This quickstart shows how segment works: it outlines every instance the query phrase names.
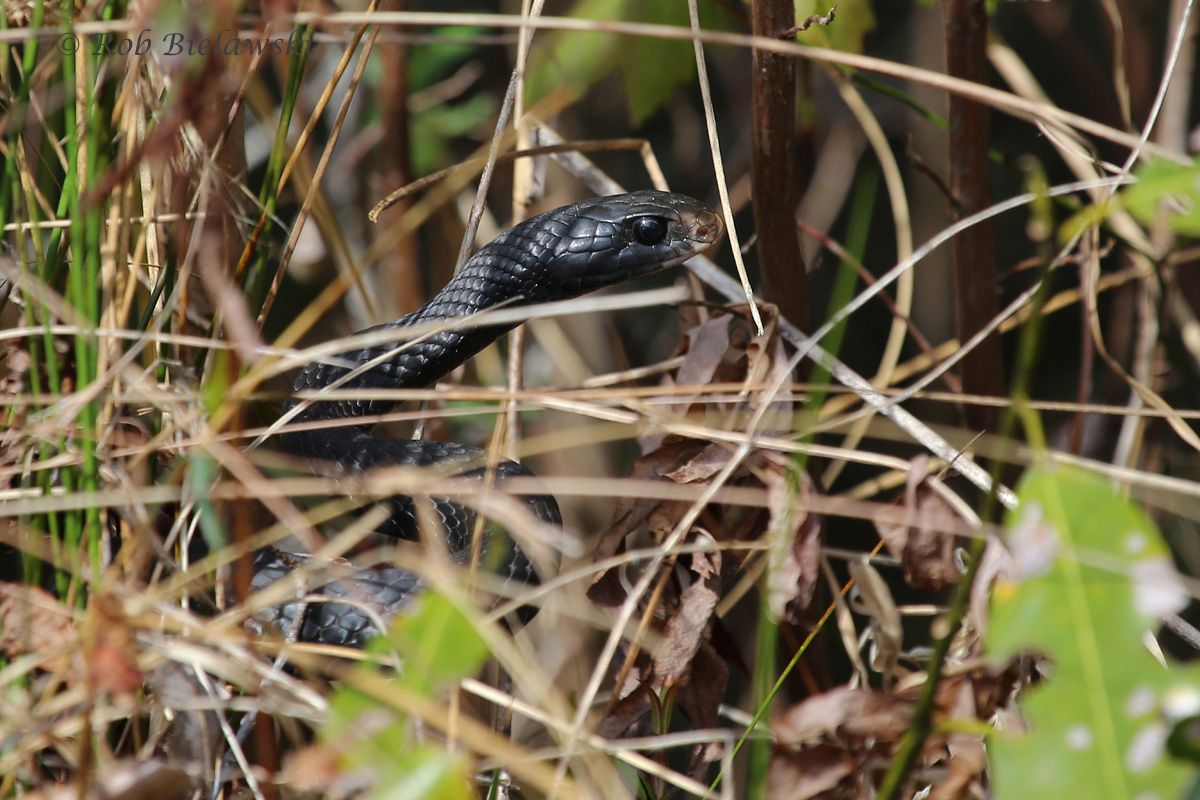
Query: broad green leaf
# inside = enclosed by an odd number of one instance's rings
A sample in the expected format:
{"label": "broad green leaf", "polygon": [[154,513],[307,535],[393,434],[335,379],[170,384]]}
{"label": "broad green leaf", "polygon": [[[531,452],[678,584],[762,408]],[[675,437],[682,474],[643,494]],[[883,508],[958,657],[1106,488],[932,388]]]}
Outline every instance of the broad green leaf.
{"label": "broad green leaf", "polygon": [[861,53],[864,36],[875,28],[875,18],[870,0],[842,0],[835,4],[825,0],[796,0],[796,25],[800,24],[813,15],[824,17],[828,15],[833,4],[837,7],[835,18],[826,26],[812,24],[807,30],[796,34],[796,41],[809,45],[829,48],[852,53]]}
{"label": "broad green leaf", "polygon": [[1170,757],[1166,742],[1175,722],[1200,711],[1200,669],[1173,664],[1164,670],[1142,643],[1162,613],[1179,609],[1187,599],[1162,537],[1140,507],[1091,474],[1063,468],[1034,468],[1024,477],[1017,491],[1022,504],[1006,520],[1007,544],[1013,560],[1009,573],[995,583],[988,652],[1003,659],[1031,649],[1044,655],[1054,664],[1048,679],[1029,689],[1019,704],[1031,730],[1027,733],[1000,732],[989,740],[996,798],[1178,798],[1195,770]]}
{"label": "broad green leaf", "polygon": [[[634,126],[640,124],[664,105],[680,87],[691,82],[696,74],[693,47],[691,41],[638,36],[617,35],[598,31],[556,31],[536,37],[528,71],[527,88],[531,102],[544,97],[553,89],[564,86],[575,95],[598,83],[616,70],[620,72],[625,103]],[[568,15],[580,19],[658,24],[687,28],[690,24],[687,3],[683,0],[578,0]],[[712,0],[701,0],[700,11],[702,25],[709,27],[724,20]]]}
{"label": "broad green leaf", "polygon": [[[531,53],[526,85],[528,102],[533,103],[543,98],[556,88],[563,87],[574,93],[580,93],[610,73],[615,65],[614,52],[618,44],[617,37],[606,33],[577,31],[555,31],[535,38]],[[579,0],[569,13],[570,17],[603,21],[623,18],[630,0]]]}
{"label": "broad green leaf", "polygon": [[431,33],[437,42],[412,45],[407,66],[410,85],[413,91],[421,91],[450,76],[461,63],[480,50],[480,45],[472,40],[486,33],[484,28],[473,26],[453,26],[435,29]]}
{"label": "broad green leaf", "polygon": [[340,754],[339,767],[344,774],[355,773],[367,778],[374,787],[371,797],[401,800],[466,800],[473,797],[468,780],[468,760],[462,755],[452,755],[434,744],[416,744],[405,714],[350,686],[342,686],[331,700],[329,717],[321,732],[322,740],[338,748]]}
{"label": "broad green leaf", "polygon": [[439,593],[428,591],[419,599],[419,608],[415,613],[398,618],[389,631],[385,641],[380,639],[371,650],[389,646],[397,651],[404,663],[401,679],[406,686],[429,695],[446,686],[477,673],[489,656],[489,649],[473,625],[458,608]]}
{"label": "broad green leaf", "polygon": [[1156,159],[1145,163],[1137,172],[1138,181],[1124,189],[1120,196],[1125,208],[1137,219],[1145,225],[1156,225],[1165,224],[1170,229],[1187,235],[1200,236],[1200,163],[1182,165],[1166,160]]}
{"label": "broad green leaf", "polygon": [[376,698],[350,685],[344,685],[335,692],[330,701],[329,714],[320,731],[320,739],[338,748],[341,758],[341,767],[345,772],[364,771],[374,776],[381,776],[390,766],[397,753],[407,752],[413,746],[407,716],[399,710],[383,704]]}
{"label": "broad green leaf", "polygon": [[[347,681],[331,698],[329,716],[319,732],[323,741],[339,749],[341,770],[365,775],[374,786],[372,797],[411,800],[467,800],[474,796],[469,779],[469,759],[462,754],[451,754],[435,744],[420,744],[414,739],[407,713],[389,705]],[[490,652],[468,618],[442,594],[427,589],[408,614],[396,620],[387,636],[374,639],[367,647],[370,654],[397,652],[404,663],[395,680],[427,697],[479,671]],[[357,669],[370,670],[378,668],[367,663]]]}
{"label": "broad green leaf", "polygon": [[468,761],[463,755],[453,755],[431,745],[422,745],[407,751],[393,754],[393,763],[380,778],[373,796],[379,800],[470,800],[478,796],[473,790],[469,780]]}
{"label": "broad green leaf", "polygon": [[1099,202],[1089,204],[1073,214],[1059,226],[1057,237],[1059,244],[1064,245],[1071,241],[1085,229],[1102,224],[1113,210],[1120,207],[1119,200],[1104,200]]}
{"label": "broad green leaf", "polygon": [[492,117],[496,110],[496,100],[492,95],[478,94],[469,97],[458,103],[432,106],[413,116],[411,127],[413,168],[417,174],[428,174],[442,167],[451,160],[450,144],[457,137],[470,133]]}
{"label": "broad green leaf", "polygon": [[[696,73],[694,49],[691,41],[669,40],[645,37],[629,37],[617,51],[617,59],[632,124],[639,125],[669,101],[678,88],[692,81]],[[631,6],[638,22],[688,27],[690,23],[687,2],[645,2]]]}

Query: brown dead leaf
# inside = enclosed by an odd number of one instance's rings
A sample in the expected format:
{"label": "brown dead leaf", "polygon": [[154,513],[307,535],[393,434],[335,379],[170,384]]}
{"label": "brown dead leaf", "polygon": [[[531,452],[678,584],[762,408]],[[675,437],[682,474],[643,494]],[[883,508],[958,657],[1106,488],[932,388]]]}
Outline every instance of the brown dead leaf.
{"label": "brown dead leaf", "polygon": [[854,689],[842,686],[809,698],[787,710],[771,723],[778,744],[794,746],[828,737],[841,741],[847,741],[871,739],[888,742],[898,740],[907,730],[912,715],[913,701],[897,696],[865,689]]}
{"label": "brown dead leaf", "polygon": [[[772,755],[769,797],[774,800],[871,796],[869,783],[881,774],[874,768],[889,763],[910,724],[919,685],[910,686],[899,695],[842,686],[793,706],[771,722],[777,745]],[[981,736],[965,732],[969,724],[989,720],[995,712],[995,698],[1010,698],[1016,671],[1011,667],[984,666],[949,674],[939,685],[933,710],[934,733],[924,741],[910,785],[934,784],[931,800],[949,800],[981,794],[978,790],[987,764]],[[842,783],[851,775],[859,784]],[[916,788],[905,789],[906,797]]]}
{"label": "brown dead leaf", "polygon": [[818,584],[822,541],[822,528],[820,516],[810,512],[808,499],[814,490],[812,479],[805,473],[799,473],[800,486],[794,489],[793,467],[779,454],[770,454],[766,459],[769,469],[764,470],[770,517],[769,527],[770,547],[768,582],[768,603],[774,618],[797,622],[811,603]]}
{"label": "brown dead leaf", "polygon": [[52,594],[38,587],[0,582],[0,653],[10,659],[27,654],[38,654],[44,656],[43,667],[49,671],[56,671],[67,666],[69,658],[77,668],[83,663],[74,647],[79,637],[71,614]]}
{"label": "brown dead leaf", "polygon": [[[935,591],[942,591],[956,584],[961,574],[955,555],[956,537],[944,532],[959,523],[950,505],[924,483],[925,470],[918,465],[911,472],[904,500],[895,504],[908,512],[910,521],[901,525],[893,522],[875,521],[875,527],[891,553],[900,559],[907,581],[915,587]],[[927,463],[927,457],[921,457],[922,462]]]}
{"label": "brown dead leaf", "polygon": [[625,735],[650,712],[653,704],[650,687],[638,682],[631,691],[614,704],[601,721],[596,726],[596,734],[607,739],[617,738]]}
{"label": "brown dead leaf", "polygon": [[[784,387],[791,376],[788,372],[790,360],[787,356],[782,338],[778,334],[775,313],[771,312],[764,321],[766,335],[752,337],[746,346],[746,384]],[[761,430],[789,432],[795,430],[794,406],[789,400],[779,400],[765,391],[751,394],[750,408],[757,410],[763,402],[770,402],[770,407],[764,414],[760,424]]]}
{"label": "brown dead leaf", "polygon": [[[687,351],[684,361],[676,372],[675,383],[682,386],[703,386],[711,383],[730,346],[730,327],[733,317],[727,314],[717,314],[702,324],[693,328],[687,332]],[[682,398],[677,407],[683,411],[694,401],[694,396]]]}
{"label": "brown dead leaf", "polygon": [[885,580],[873,566],[867,557],[863,555],[847,564],[849,572],[855,583],[855,593],[858,602],[855,610],[864,613],[870,621],[871,631],[871,666],[884,675],[884,685],[890,685],[902,648],[903,630],[900,612]]}
{"label": "brown dead leaf", "polygon": [[[729,328],[732,317],[726,314],[712,316],[707,322],[690,329],[686,334],[678,352],[684,352],[684,360],[673,377],[668,376],[663,382],[663,386],[703,386],[712,383],[729,347]],[[638,437],[644,453],[656,451],[667,438],[665,434],[653,433]],[[676,413],[683,415],[697,398],[698,392],[680,397],[668,407]]]}
{"label": "brown dead leaf", "polygon": [[1016,657],[1007,663],[977,667],[961,674],[948,676],[939,688],[937,707],[957,715],[955,708],[960,683],[967,685],[972,693],[972,706],[974,717],[980,720],[988,720],[1000,709],[1008,706],[1018,685],[1025,674],[1024,657]]}
{"label": "brown dead leaf", "polygon": [[136,664],[137,654],[131,629],[118,601],[110,596],[101,594],[92,597],[92,636],[87,646],[87,662],[92,686],[96,691],[119,693],[131,692],[142,685],[144,676]]}
{"label": "brown dead leaf", "polygon": [[[599,561],[613,556],[623,551],[626,539],[644,526],[651,531],[670,530],[687,508],[685,504],[646,498],[621,497],[613,514],[615,520],[601,536],[594,554],[594,560]],[[689,439],[672,438],[655,451],[639,459],[634,466],[632,477],[644,480],[661,480],[663,474],[678,469],[694,458],[705,449],[705,443]],[[624,602],[625,591],[620,580],[620,570],[606,570],[596,575],[588,592],[589,599],[598,606],[604,608],[617,608]]]}
{"label": "brown dead leaf", "polygon": [[[665,382],[672,386],[697,386],[696,392],[674,398],[670,408],[681,415],[691,412],[704,414],[715,427],[728,427],[745,423],[747,407],[754,408],[763,381],[781,375],[788,362],[774,325],[764,337],[749,336],[741,318],[734,313],[724,312],[689,331],[684,359],[674,378]],[[726,466],[730,457],[730,449],[717,443],[674,436],[657,436],[642,439],[644,454],[635,464],[632,477],[647,480],[670,480],[677,483],[692,484],[709,480]],[[688,503],[651,501],[641,498],[619,498],[612,525],[601,537],[595,552],[595,560],[600,561],[621,552],[625,539],[646,525],[653,534],[673,529],[690,507]],[[695,403],[703,385],[714,381],[724,383],[746,382],[755,388],[722,403]],[[594,601],[610,606],[623,595],[611,585],[591,592]],[[718,519],[707,526],[723,542],[725,530]],[[598,584],[612,580],[600,574],[594,582]],[[740,524],[747,515],[738,512],[734,524]],[[733,478],[742,478],[748,470],[741,470]]]}
{"label": "brown dead leaf", "polygon": [[[741,567],[745,552],[732,551],[715,555],[680,556],[679,565],[690,564],[691,574],[663,573],[654,595],[654,606],[640,608],[658,638],[651,653],[638,652],[645,642],[632,643],[625,654],[613,701],[597,729],[604,736],[620,736],[635,727],[668,690],[674,692],[679,706],[698,727],[714,726],[729,674],[727,659],[741,661],[735,647],[714,648],[711,638],[714,630],[713,614],[722,593],[724,579]],[[740,430],[761,401],[785,411],[784,427],[791,428],[791,402],[762,397],[762,384],[786,373],[787,358],[774,326],[762,337],[755,337],[737,312],[722,312],[689,332],[683,363],[667,384],[679,388],[669,407],[674,413],[695,418],[716,429]],[[691,485],[707,483],[728,466],[732,451],[718,442],[670,435],[640,439],[645,452],[635,465],[632,477]],[[691,502],[619,498],[613,522],[600,538],[595,557],[599,561],[621,553],[631,535],[660,541],[694,510]],[[762,507],[734,508],[714,504],[702,509],[684,541],[703,535],[720,543],[760,539],[768,516]],[[819,543],[813,520],[796,518],[798,541],[786,542],[800,568],[790,575],[789,598],[811,597],[818,571],[806,567],[817,558]],[[589,598],[600,608],[617,609],[627,600],[620,569],[599,574],[588,591]],[[776,468],[767,453],[754,452],[731,477],[743,485]],[[745,392],[730,392],[719,398],[702,397],[704,384],[746,384]],[[717,757],[717,748],[696,749],[691,763],[700,776],[707,761]]]}
{"label": "brown dead leaf", "polygon": [[[188,775],[185,771],[156,760],[137,761],[131,759],[118,762],[89,777],[87,800],[169,800],[187,797],[191,792],[192,786]],[[26,800],[77,800],[80,796],[78,782],[74,782],[36,791],[26,795]]]}
{"label": "brown dead leaf", "polygon": [[[719,709],[724,698],[730,672],[729,667],[710,643],[703,639],[690,665],[689,681],[679,689],[677,697],[679,705],[697,729],[714,729],[719,727]],[[713,743],[708,745],[698,745],[693,748],[689,764],[689,775],[698,780],[703,780],[707,764],[720,758],[722,754],[721,745]]]}
{"label": "brown dead leaf", "polygon": [[731,457],[731,453],[728,447],[718,444],[709,444],[692,457],[669,470],[659,471],[657,474],[676,483],[689,483],[708,480],[721,471],[726,465]]}
{"label": "brown dead leaf", "polygon": [[689,673],[691,663],[703,638],[710,619],[720,596],[720,552],[711,554],[695,553],[691,556],[693,574],[699,579],[682,592],[678,607],[668,621],[662,642],[655,650],[653,661],[653,684],[656,688],[676,682]]}
{"label": "brown dead leaf", "polygon": [[222,735],[219,714],[214,710],[199,710],[206,698],[204,688],[192,668],[173,661],[165,661],[146,674],[147,698],[150,702],[152,731],[158,734],[158,751],[171,764],[185,769],[197,782],[214,780],[217,748]]}
{"label": "brown dead leaf", "polygon": [[818,745],[798,752],[784,747],[773,747],[769,768],[767,796],[773,800],[809,800],[834,789],[853,773],[855,765],[850,755],[840,748],[829,745]]}
{"label": "brown dead leaf", "polygon": [[[632,672],[621,689],[629,693],[617,701],[601,723],[597,731],[605,737],[615,737],[625,733],[651,710],[655,698],[673,690],[678,692],[691,683],[698,654],[706,645],[712,615],[720,596],[720,554],[693,553],[691,557],[692,582],[669,609],[659,607],[660,615],[665,617],[662,637],[651,656],[649,668]],[[700,678],[710,681],[689,694],[684,707],[697,725],[703,727],[716,719],[715,712],[723,696],[728,670],[721,671],[706,663]],[[708,645],[705,655],[715,656],[715,651]],[[697,720],[693,713],[702,714],[703,722]]]}
{"label": "brown dead leaf", "polygon": [[[947,759],[947,771],[944,779],[934,785],[928,800],[955,800],[960,797],[969,796],[968,790],[971,784],[980,780],[987,764],[981,737],[963,732],[951,732],[946,737]],[[939,688],[939,700],[948,701],[944,710],[951,719],[976,720],[979,716],[971,680],[956,680]]]}
{"label": "brown dead leaf", "polygon": [[329,743],[318,743],[301,748],[291,753],[285,761],[280,776],[282,784],[297,792],[315,794],[320,796],[345,797],[363,790],[371,785],[372,777],[365,772],[347,772],[342,765],[344,758],[343,749]]}
{"label": "brown dead leaf", "polygon": [[[639,459],[633,470],[633,477],[645,480],[662,480],[666,478],[678,483],[690,483],[707,480],[724,466],[730,456],[724,448],[697,440],[673,438],[667,441],[657,450]],[[600,561],[623,551],[625,540],[643,526],[660,542],[692,508],[690,502],[637,498],[619,499],[613,522],[600,538],[594,558]],[[608,570],[597,575],[588,591],[589,598],[598,606],[613,608],[624,602],[625,594],[616,571]]]}
{"label": "brown dead leaf", "polygon": [[[614,521],[600,538],[595,553],[595,561],[603,560],[620,552],[625,538],[634,532],[643,524],[660,501],[635,497],[620,497],[614,513]],[[688,439],[672,438],[657,449],[638,459],[630,477],[643,480],[661,479],[663,475],[678,470],[705,449],[706,443]]]}

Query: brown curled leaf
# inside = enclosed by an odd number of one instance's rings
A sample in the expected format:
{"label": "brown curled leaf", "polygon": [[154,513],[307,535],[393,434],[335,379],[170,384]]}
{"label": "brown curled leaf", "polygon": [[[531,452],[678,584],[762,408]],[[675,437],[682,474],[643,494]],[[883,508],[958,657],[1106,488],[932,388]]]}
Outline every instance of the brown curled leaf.
{"label": "brown curled leaf", "polygon": [[[186,771],[158,760],[143,760],[125,759],[106,767],[89,778],[87,798],[102,798],[106,800],[171,800],[189,797],[192,793],[193,786]],[[42,789],[25,795],[26,800],[77,800],[80,796],[78,782],[72,782]]]}
{"label": "brown curled leaf", "polygon": [[[719,710],[724,697],[730,673],[729,667],[708,640],[702,640],[691,663],[689,680],[678,692],[678,703],[696,729],[714,729],[719,727]],[[703,780],[708,764],[720,758],[722,754],[722,747],[715,742],[708,745],[696,745],[692,751],[689,763],[689,775],[698,780]]]}
{"label": "brown curled leaf", "polygon": [[[693,672],[698,653],[704,648],[705,656],[716,654],[707,643],[712,615],[721,595],[720,554],[693,553],[691,557],[691,582],[675,601],[667,603],[657,609],[662,631],[661,638],[652,652],[648,670],[631,672],[624,689],[628,694],[617,701],[598,728],[601,735],[612,737],[623,734],[649,712],[656,698],[670,691],[685,690],[695,676]],[[722,696],[728,673],[707,664],[701,676],[720,684],[718,688],[710,684],[696,687],[697,691],[690,693],[685,708],[690,714],[699,713],[707,723],[711,719],[715,723],[715,712]]]}
{"label": "brown curled leaf", "polygon": [[798,752],[782,746],[773,749],[769,767],[767,796],[773,800],[810,800],[833,790],[853,774],[855,767],[853,759],[843,749],[830,745],[819,745]]}
{"label": "brown curled leaf", "polygon": [[811,697],[787,710],[771,723],[778,744],[795,746],[827,737],[844,742],[863,741],[868,739],[887,742],[898,740],[907,730],[912,716],[913,704],[911,700],[890,694],[864,689],[838,687],[822,694]]}
{"label": "brown curled leaf", "polygon": [[[595,552],[595,560],[601,560],[611,557],[621,551],[625,539],[645,523],[650,514],[661,501],[647,498],[621,497],[618,502],[614,515],[614,521],[601,537]],[[654,480],[679,469],[703,451],[705,444],[696,440],[676,438],[665,442],[655,450],[642,457],[635,463],[631,477],[643,480]]]}
{"label": "brown curled leaf", "polygon": [[43,656],[42,667],[49,671],[56,671],[67,666],[70,660],[76,666],[82,666],[74,646],[79,637],[71,614],[52,594],[38,587],[0,582],[0,654],[11,660],[30,653]]}
{"label": "brown curled leaf", "polygon": [[923,470],[915,469],[911,473],[917,480],[911,479],[903,501],[896,504],[910,513],[910,521],[902,524],[879,521],[875,523],[876,529],[891,553],[900,559],[907,580],[915,587],[935,591],[942,591],[956,584],[961,574],[955,555],[956,537],[944,531],[959,523],[950,506],[923,482]]}
{"label": "brown curled leaf", "polygon": [[720,597],[720,554],[693,553],[691,558],[693,572],[697,578],[681,595],[678,606],[667,623],[662,641],[654,652],[652,676],[656,687],[677,682],[690,672],[691,663],[703,639],[712,614]]}
{"label": "brown curled leaf", "polygon": [[808,510],[811,503],[807,501],[815,490],[811,477],[804,473],[797,473],[781,454],[771,454],[767,459],[770,469],[764,470],[770,517],[770,570],[768,574],[768,603],[774,618],[796,622],[812,602],[820,574],[820,554],[823,536],[820,516]]}
{"label": "brown curled leaf", "polygon": [[[962,732],[951,732],[946,735],[947,760],[947,770],[944,778],[935,785],[929,796],[930,800],[951,800],[972,795],[971,786],[979,783],[987,765],[985,752],[980,736]],[[945,712],[953,719],[966,720],[979,718],[979,711],[975,703],[975,696],[972,680],[957,680],[940,687],[939,702],[946,704]]]}
{"label": "brown curled leaf", "polygon": [[[730,345],[729,329],[732,317],[726,314],[720,314],[689,330],[685,335],[680,351],[684,353],[684,361],[676,371],[675,375],[664,380],[664,385],[691,386],[700,387],[712,384]],[[699,389],[690,395],[681,396],[668,407],[674,413],[684,415],[699,395]],[[649,453],[659,448],[667,437],[659,432],[639,437],[644,452]]]}
{"label": "brown curled leaf", "polygon": [[119,693],[132,692],[143,684],[144,677],[137,665],[137,652],[129,622],[124,616],[119,601],[109,595],[100,594],[92,599],[92,636],[86,647],[88,668],[92,686],[96,691]]}

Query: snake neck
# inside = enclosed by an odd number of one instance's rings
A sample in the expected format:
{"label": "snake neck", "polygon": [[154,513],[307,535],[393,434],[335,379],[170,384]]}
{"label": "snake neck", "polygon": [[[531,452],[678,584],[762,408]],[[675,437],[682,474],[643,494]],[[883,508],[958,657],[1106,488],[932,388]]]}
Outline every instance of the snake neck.
{"label": "snake neck", "polygon": [[[499,305],[512,306],[539,303],[564,294],[548,266],[552,254],[548,248],[541,247],[518,227],[502,234],[478,252],[425,306],[396,320],[364,330],[359,333],[398,331],[409,328],[437,329],[407,342],[401,336],[394,342],[345,351],[329,360],[336,363],[314,362],[307,365],[293,386],[295,392],[319,390],[328,387],[339,390],[411,389],[428,388],[514,327],[515,323],[485,326],[455,323]],[[397,404],[393,401],[374,399],[318,400],[307,405],[295,418],[296,422],[364,417],[386,413]]]}
{"label": "snake neck", "polygon": [[[719,239],[721,224],[716,214],[695,199],[659,192],[643,192],[591,200],[546,212],[505,231],[481,249],[430,302],[417,311],[362,333],[420,329],[427,332],[408,342],[398,335],[394,342],[343,351],[328,362],[314,362],[307,365],[294,385],[296,393],[324,390],[360,390],[364,396],[381,389],[420,389],[432,385],[512,328],[516,323],[484,326],[471,325],[466,318],[499,305],[520,306],[567,299],[674,265],[709,247]],[[350,420],[385,413],[395,406],[394,400],[352,399],[310,399],[294,418],[297,422],[338,419]],[[634,225],[649,221],[649,229]]]}

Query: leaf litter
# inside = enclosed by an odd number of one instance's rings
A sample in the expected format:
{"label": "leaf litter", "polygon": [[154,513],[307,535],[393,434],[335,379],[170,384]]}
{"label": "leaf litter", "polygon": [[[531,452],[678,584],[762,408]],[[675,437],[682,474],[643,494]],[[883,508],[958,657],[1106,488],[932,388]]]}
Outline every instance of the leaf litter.
{"label": "leaf litter", "polygon": [[[746,675],[748,655],[741,653],[717,612],[723,600],[745,571],[764,568],[754,554],[767,549],[766,600],[771,617],[784,625],[805,625],[821,592],[825,520],[810,510],[812,497],[822,489],[787,453],[757,448],[730,477],[731,483],[765,489],[764,507],[708,505],[682,540],[689,545],[710,544],[708,551],[680,553],[664,562],[657,589],[640,601],[644,630],[627,640],[616,692],[597,726],[605,737],[653,734],[656,713],[664,703],[676,702],[696,730],[715,725],[734,670]],[[904,658],[918,664],[922,653],[905,653],[903,617],[887,580],[866,557],[849,561],[858,619],[867,621],[869,635],[855,634],[847,645],[856,649],[869,640],[872,657],[861,673],[879,686],[810,684],[807,698],[778,702],[770,726],[774,737],[766,796],[778,800],[868,796],[909,728],[923,673],[898,668]],[[681,346],[682,364],[661,380],[666,387],[741,385],[742,389],[706,402],[701,390],[677,394],[668,411],[675,417],[722,430],[741,430],[761,403],[769,403],[760,432],[792,437],[796,409],[763,388],[777,385],[789,359],[773,326],[757,337],[735,311],[722,310],[688,331]],[[934,718],[937,733],[926,741],[911,788],[930,787],[930,796],[945,799],[982,790],[985,762],[982,742],[975,730],[1007,704],[1018,676],[1013,662],[960,670],[940,685]],[[929,592],[944,592],[960,579],[962,568],[958,539],[944,530],[957,528],[955,510],[926,482],[927,467],[923,458],[910,469],[909,481],[893,505],[908,512],[908,521],[876,521],[877,532],[912,587]],[[631,471],[635,479],[701,486],[726,468],[732,448],[722,443],[671,433],[653,432],[639,438],[642,454]],[[623,496],[594,555],[598,562],[637,547],[660,544],[691,509],[688,502]],[[626,599],[627,567],[607,569],[596,576],[588,595],[598,607],[615,614]],[[688,771],[703,778],[706,764],[721,754],[715,746],[694,748]],[[960,661],[973,653],[973,639],[956,650]]]}

